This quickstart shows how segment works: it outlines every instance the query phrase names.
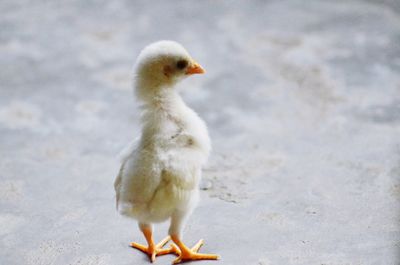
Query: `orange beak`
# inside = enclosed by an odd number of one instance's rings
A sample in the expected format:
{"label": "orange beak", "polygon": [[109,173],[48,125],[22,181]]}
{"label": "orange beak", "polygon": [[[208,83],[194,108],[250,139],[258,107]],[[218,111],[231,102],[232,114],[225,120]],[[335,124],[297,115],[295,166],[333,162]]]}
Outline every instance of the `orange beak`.
{"label": "orange beak", "polygon": [[186,75],[198,74],[202,74],[206,72],[205,71],[198,63],[195,62],[189,66],[186,71]]}

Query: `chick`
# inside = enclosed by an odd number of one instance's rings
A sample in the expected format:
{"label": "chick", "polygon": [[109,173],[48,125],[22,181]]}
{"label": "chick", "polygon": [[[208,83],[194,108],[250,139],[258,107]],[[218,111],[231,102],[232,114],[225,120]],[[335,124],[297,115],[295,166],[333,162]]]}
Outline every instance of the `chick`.
{"label": "chick", "polygon": [[[114,185],[116,193],[117,209],[123,215],[136,219],[148,245],[146,246],[133,242],[131,246],[148,254],[152,263],[156,256],[171,253],[178,255],[174,263],[190,260],[211,260],[218,259],[218,255],[197,253],[204,241],[200,240],[193,248],[188,248],[182,241],[182,232],[185,222],[198,202],[199,196],[199,183],[201,176],[201,170],[208,157],[211,147],[210,141],[205,123],[196,113],[185,104],[174,86],[181,80],[193,74],[201,74],[205,72],[201,66],[193,60],[187,51],[178,43],[171,41],[160,41],[143,48],[137,60],[134,72],[134,88],[137,99],[142,103],[142,133],[138,140],[129,146],[124,153],[120,170]],[[151,224],[168,220],[170,219],[169,235],[158,244],[154,243],[152,235],[153,228]],[[170,248],[162,248],[171,238],[174,243]]]}

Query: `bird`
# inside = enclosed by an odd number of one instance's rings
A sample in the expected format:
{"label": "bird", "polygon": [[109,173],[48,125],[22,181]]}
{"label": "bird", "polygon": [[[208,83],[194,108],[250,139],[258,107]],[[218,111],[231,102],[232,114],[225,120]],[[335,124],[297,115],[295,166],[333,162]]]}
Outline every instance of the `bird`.
{"label": "bird", "polygon": [[[141,51],[134,66],[133,80],[134,94],[140,103],[141,115],[141,133],[139,137],[126,147],[121,156],[121,166],[114,183],[117,209],[120,214],[137,220],[139,227],[147,242],[147,246],[133,241],[130,246],[147,254],[151,262],[155,261],[156,256],[168,254],[178,255],[173,264],[194,260],[215,260],[220,258],[217,254],[198,253],[204,241],[200,240],[191,248],[182,242],[182,232],[188,218],[193,211],[199,200],[199,183],[201,179],[202,169],[208,158],[211,148],[211,143],[206,124],[197,113],[185,104],[176,87],[180,81],[195,74],[205,74],[204,68],[192,58],[186,49],[179,43],[169,40],[162,40],[150,44]],[[170,220],[170,224],[167,237],[155,244],[153,238],[153,224],[162,222]],[[172,239],[172,243],[168,249],[163,247]]]}

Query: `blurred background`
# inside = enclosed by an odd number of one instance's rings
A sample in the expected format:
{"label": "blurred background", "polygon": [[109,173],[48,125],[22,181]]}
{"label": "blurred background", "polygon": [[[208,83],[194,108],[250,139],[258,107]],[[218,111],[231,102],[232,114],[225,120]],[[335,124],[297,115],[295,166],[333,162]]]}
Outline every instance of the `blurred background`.
{"label": "blurred background", "polygon": [[[277,264],[332,265],[399,264],[400,230],[400,2],[396,0],[380,1],[134,1],[25,1],[1,0],[0,8],[0,264],[95,264],[108,265],[149,264],[146,256],[128,246],[132,240],[144,241],[135,221],[122,218],[115,211],[113,183],[120,165],[117,156],[120,150],[140,133],[138,105],[132,94],[130,69],[143,46],[157,40],[169,39],[181,42],[207,71],[206,75],[189,78],[180,86],[185,100],[207,122],[213,143],[213,152],[203,176],[201,202],[190,219],[185,231],[185,241],[190,245],[202,237],[207,241],[202,251],[221,254],[222,260],[197,264],[243,264],[272,265]],[[156,227],[156,240],[165,236],[168,227],[164,224]],[[164,256],[157,259],[156,264],[170,264],[174,257]]]}

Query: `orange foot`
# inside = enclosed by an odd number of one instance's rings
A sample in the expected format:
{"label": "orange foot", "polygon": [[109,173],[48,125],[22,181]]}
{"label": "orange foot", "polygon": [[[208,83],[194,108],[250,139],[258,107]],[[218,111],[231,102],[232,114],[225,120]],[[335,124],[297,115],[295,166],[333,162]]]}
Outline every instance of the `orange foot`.
{"label": "orange foot", "polygon": [[177,246],[177,247],[173,245],[172,247],[174,252],[179,255],[173,262],[173,264],[176,264],[187,261],[200,260],[215,260],[219,259],[219,256],[214,254],[208,254],[198,253],[198,251],[204,243],[202,239],[200,240],[190,249],[183,244],[179,239],[173,237],[173,240]]}
{"label": "orange foot", "polygon": [[170,239],[169,235],[157,244],[156,245],[152,244],[148,245],[150,246],[145,246],[141,244],[134,242],[131,243],[130,246],[139,250],[147,254],[152,262],[154,262],[157,255],[158,256],[172,253],[176,253],[176,248],[172,246],[172,247],[165,249],[163,249],[163,247]]}

